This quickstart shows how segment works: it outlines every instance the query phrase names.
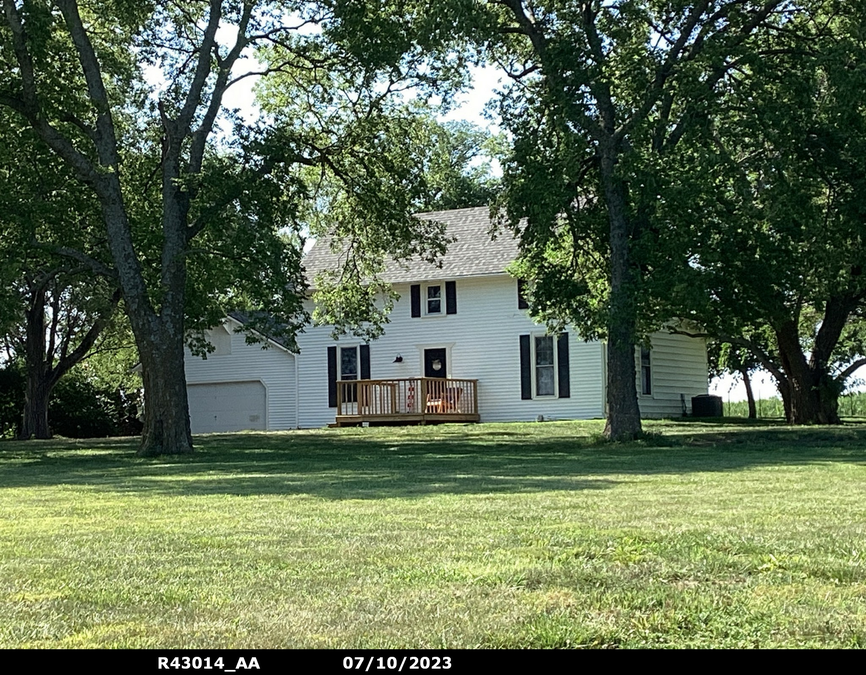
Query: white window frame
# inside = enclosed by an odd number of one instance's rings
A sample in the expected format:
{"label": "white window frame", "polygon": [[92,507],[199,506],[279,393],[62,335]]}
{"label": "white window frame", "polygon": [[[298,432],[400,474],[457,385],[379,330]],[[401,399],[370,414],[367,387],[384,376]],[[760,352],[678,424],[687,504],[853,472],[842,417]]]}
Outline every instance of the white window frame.
{"label": "white window frame", "polygon": [[[446,301],[445,292],[445,282],[430,282],[430,283],[422,285],[423,292],[423,296],[422,300],[423,304],[423,316],[437,317],[446,315],[446,309],[445,305]],[[429,298],[429,288],[439,287],[439,312],[429,312],[429,304],[431,300],[435,300],[437,298]]]}
{"label": "white window frame", "polygon": [[[532,333],[530,336],[531,343],[530,347],[531,369],[532,399],[545,400],[558,398],[559,386],[558,378],[559,374],[558,351],[557,335],[546,333]],[[551,339],[552,343],[553,357],[553,393],[540,395],[537,392],[537,371],[538,367],[536,353],[536,340],[543,337]]]}

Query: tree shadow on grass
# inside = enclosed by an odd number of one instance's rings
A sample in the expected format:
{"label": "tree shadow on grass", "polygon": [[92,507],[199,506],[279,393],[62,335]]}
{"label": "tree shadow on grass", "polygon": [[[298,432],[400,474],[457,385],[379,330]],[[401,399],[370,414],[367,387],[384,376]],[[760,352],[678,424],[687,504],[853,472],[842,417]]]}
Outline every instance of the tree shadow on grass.
{"label": "tree shadow on grass", "polygon": [[733,471],[759,466],[837,462],[862,463],[866,457],[866,425],[800,429],[778,426],[732,426],[695,422],[688,425],[659,423],[665,434],[652,433],[638,443],[604,443],[584,425],[565,423],[537,425],[480,425],[391,430],[369,429],[226,434],[197,437],[198,452],[189,456],[149,459],[136,458],[134,440],[56,441],[0,444],[0,488],[72,485],[98,490],[158,493],[170,495],[306,495],[329,499],[372,499],[449,494],[485,494],[608,489],[632,475]]}

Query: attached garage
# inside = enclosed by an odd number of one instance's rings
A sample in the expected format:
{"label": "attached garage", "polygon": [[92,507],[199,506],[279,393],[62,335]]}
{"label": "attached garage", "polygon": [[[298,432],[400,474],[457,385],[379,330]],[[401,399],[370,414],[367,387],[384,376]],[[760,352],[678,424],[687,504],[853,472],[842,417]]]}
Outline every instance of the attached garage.
{"label": "attached garage", "polygon": [[192,433],[231,432],[245,430],[265,430],[267,426],[267,400],[265,387],[261,382],[255,381],[188,385],[188,392],[191,427]]}
{"label": "attached garage", "polygon": [[245,334],[237,331],[242,325],[239,320],[228,316],[223,324],[207,331],[205,336],[215,349],[204,359],[187,352],[185,360],[191,427],[192,433],[215,433],[248,430],[282,430],[298,428],[296,367],[295,356],[283,345],[268,339],[264,344],[247,344]]}

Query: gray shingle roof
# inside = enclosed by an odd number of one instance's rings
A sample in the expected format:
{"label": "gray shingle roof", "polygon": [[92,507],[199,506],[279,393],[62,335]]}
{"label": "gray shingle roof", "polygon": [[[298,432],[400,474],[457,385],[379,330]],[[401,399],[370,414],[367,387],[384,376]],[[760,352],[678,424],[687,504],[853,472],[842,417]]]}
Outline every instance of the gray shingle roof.
{"label": "gray shingle roof", "polygon": [[[441,259],[441,268],[419,259],[409,260],[402,263],[387,261],[381,280],[391,283],[435,280],[439,279],[502,274],[510,263],[518,257],[518,242],[509,231],[500,231],[493,241],[489,233],[491,226],[489,206],[470,208],[416,214],[418,218],[438,221],[446,224],[446,235],[455,239],[448,247],[446,254]],[[319,271],[336,270],[341,263],[341,256],[331,251],[328,239],[319,239],[303,260],[310,282]]]}
{"label": "gray shingle roof", "polygon": [[[263,318],[265,327],[261,330],[254,330],[254,332],[293,353],[297,351],[297,346],[283,337],[276,335],[276,330],[273,332],[266,330],[267,325],[271,324],[273,329],[284,328],[286,324],[282,324],[274,316],[264,313],[260,313],[257,317],[261,324]],[[252,316],[250,313],[242,311],[230,311],[227,316],[244,325],[250,323]]]}

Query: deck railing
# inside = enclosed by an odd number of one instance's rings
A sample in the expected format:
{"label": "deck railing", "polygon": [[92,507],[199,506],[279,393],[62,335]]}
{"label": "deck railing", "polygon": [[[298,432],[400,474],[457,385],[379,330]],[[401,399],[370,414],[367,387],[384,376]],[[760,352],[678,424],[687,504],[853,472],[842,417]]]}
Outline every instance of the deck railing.
{"label": "deck railing", "polygon": [[453,379],[416,377],[374,380],[337,380],[337,416],[356,416],[366,419],[420,416],[478,416],[477,379]]}

